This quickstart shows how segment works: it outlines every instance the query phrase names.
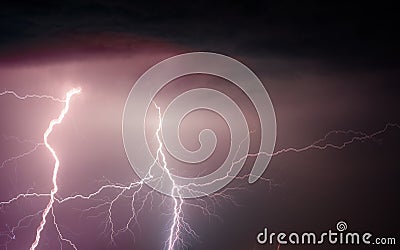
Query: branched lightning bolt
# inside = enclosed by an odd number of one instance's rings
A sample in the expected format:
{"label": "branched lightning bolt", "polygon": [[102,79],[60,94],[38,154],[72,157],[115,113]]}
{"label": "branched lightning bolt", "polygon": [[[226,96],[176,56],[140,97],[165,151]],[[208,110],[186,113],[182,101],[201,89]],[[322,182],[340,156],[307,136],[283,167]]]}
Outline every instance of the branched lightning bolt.
{"label": "branched lightning bolt", "polygon": [[[29,199],[48,198],[49,202],[45,208],[37,212],[25,216],[6,232],[0,232],[0,236],[6,236],[9,240],[3,245],[7,248],[8,242],[16,238],[16,231],[28,227],[32,222],[33,218],[41,216],[41,221],[36,230],[36,237],[30,249],[35,249],[39,244],[41,232],[46,224],[46,220],[50,216],[59,236],[59,240],[65,242],[74,249],[79,248],[73,242],[63,236],[57,223],[53,206],[55,202],[61,205],[79,199],[95,202],[96,204],[80,210],[84,213],[98,212],[90,217],[97,217],[104,216],[104,233],[109,232],[112,244],[116,244],[115,237],[121,233],[128,232],[134,237],[132,223],[138,224],[137,217],[142,210],[146,202],[153,203],[153,191],[146,192],[143,198],[139,194],[143,188],[145,181],[154,178],[151,174],[152,167],[144,179],[127,184],[115,183],[107,180],[93,192],[88,194],[76,194],[61,198],[55,196],[58,190],[57,181],[57,175],[60,165],[55,151],[48,142],[48,138],[56,125],[60,124],[68,111],[72,96],[79,93],[80,89],[73,89],[67,93],[65,100],[46,95],[28,95],[22,96],[12,91],[1,92],[0,96],[11,95],[20,100],[31,98],[47,99],[58,102],[64,103],[64,107],[58,117],[50,122],[49,126],[43,136],[44,142],[29,142],[34,146],[31,150],[3,161],[0,169],[5,166],[11,161],[19,159],[34,152],[40,146],[46,146],[55,161],[53,171],[52,180],[53,186],[50,193],[37,193],[29,191],[17,195],[6,201],[0,202],[0,208],[10,205],[20,199]],[[237,187],[226,188],[203,199],[185,200],[180,197],[180,191],[184,188],[176,184],[168,167],[163,149],[164,145],[161,138],[162,117],[160,107],[155,104],[158,114],[158,126],[155,134],[158,144],[154,165],[160,166],[172,184],[171,194],[175,194],[171,198],[164,196],[163,202],[167,199],[171,199],[171,217],[168,233],[168,238],[165,243],[165,249],[172,250],[185,246],[183,239],[183,232],[195,238],[199,237],[188,223],[184,221],[184,210],[190,207],[199,209],[206,215],[214,215],[216,204],[220,199],[228,200],[235,204],[233,197],[226,193],[232,190],[242,189]],[[298,148],[292,147],[281,149],[272,153],[261,152],[248,154],[232,162],[232,166],[250,157],[255,157],[260,155],[277,156],[289,152],[297,153],[312,150],[341,149],[353,143],[372,139],[384,133],[390,128],[400,128],[397,123],[387,123],[384,128],[371,134],[350,130],[338,130],[330,131],[323,137],[306,146]],[[131,215],[123,226],[118,228],[113,219],[113,207],[118,200],[127,197],[131,199]],[[338,144],[328,143],[330,137],[338,134],[351,136],[352,137]],[[103,192],[116,192],[111,194],[101,196]],[[242,180],[249,175],[235,178]],[[269,181],[268,179],[261,177],[262,180]],[[6,139],[16,139],[2,136]],[[26,141],[15,138],[20,142]],[[207,200],[211,201],[210,205]]]}
{"label": "branched lightning bolt", "polygon": [[0,96],[7,95],[12,95],[18,99],[23,100],[25,100],[29,98],[46,99],[48,99],[54,101],[63,103],[68,102],[68,100],[60,99],[52,96],[46,95],[29,94],[22,96],[16,93],[15,91],[6,90],[2,92],[0,92]]}
{"label": "branched lightning bolt", "polygon": [[41,233],[46,223],[46,218],[49,212],[53,209],[54,197],[58,190],[57,179],[57,175],[59,170],[60,162],[55,151],[48,142],[48,138],[52,131],[54,127],[62,122],[69,109],[70,105],[70,101],[73,95],[80,93],[81,89],[75,89],[75,88],[67,92],[66,98],[65,105],[58,118],[51,120],[49,125],[43,136],[44,143],[46,147],[50,152],[55,161],[54,166],[52,178],[53,187],[50,193],[50,199],[47,205],[42,214],[42,219],[36,231],[36,237],[29,250],[34,250],[37,246],[39,244],[40,238]]}
{"label": "branched lightning bolt", "polygon": [[[297,148],[294,147],[284,148],[273,153],[261,152],[254,153],[250,153],[242,157],[233,163],[233,165],[238,163],[244,160],[248,157],[255,157],[261,155],[273,156],[277,156],[281,154],[290,152],[299,153],[309,150],[313,149],[318,150],[335,149],[340,150],[355,142],[368,140],[372,140],[375,137],[384,133],[390,128],[396,128],[400,129],[400,125],[396,123],[387,123],[383,129],[377,131],[370,134],[365,133],[360,131],[348,130],[333,130],[328,132],[323,138],[319,139],[308,145],[303,147]],[[349,139],[344,141],[340,144],[326,143],[324,144],[330,136],[335,134],[339,134],[346,135],[350,134],[355,135]]]}
{"label": "branched lightning bolt", "polygon": [[172,184],[172,188],[171,192],[173,201],[173,216],[172,223],[168,240],[166,245],[168,246],[167,250],[173,250],[176,243],[180,237],[180,233],[182,217],[182,210],[183,200],[180,194],[180,188],[175,182],[167,166],[166,158],[164,154],[162,149],[163,145],[160,135],[162,126],[162,119],[160,107],[155,104],[158,111],[158,116],[159,120],[158,127],[156,131],[156,135],[159,146],[157,150],[157,160],[161,155],[161,165],[165,173],[166,173]]}
{"label": "branched lightning bolt", "polygon": [[21,154],[13,156],[3,161],[1,165],[0,164],[0,169],[4,167],[10,162],[20,159],[31,154],[36,151],[39,147],[45,145],[42,143],[35,143],[32,149]]}
{"label": "branched lightning bolt", "polygon": [[[194,230],[191,229],[189,224],[183,220],[183,205],[185,204],[183,199],[179,197],[179,191],[180,187],[176,185],[171,173],[168,168],[165,155],[163,151],[163,144],[161,138],[162,117],[160,107],[155,104],[155,106],[158,112],[158,126],[154,136],[157,138],[158,145],[155,159],[150,168],[145,178],[139,181],[133,182],[128,185],[118,183],[114,183],[108,180],[106,184],[102,186],[94,192],[86,195],[79,194],[67,197],[63,199],[54,199],[61,204],[75,199],[92,200],[96,200],[100,202],[81,211],[88,213],[100,209],[105,209],[94,217],[105,215],[105,222],[104,233],[109,228],[111,244],[115,244],[115,236],[123,232],[130,232],[134,238],[134,234],[130,227],[132,222],[137,222],[137,216],[143,208],[146,201],[150,200],[151,204],[153,197],[153,191],[148,192],[143,199],[138,200],[138,194],[142,189],[145,181],[154,178],[151,173],[152,169],[155,165],[159,165],[167,175],[170,181],[173,183],[171,193],[175,194],[178,198],[172,196],[172,218],[169,232],[169,236],[165,243],[165,248],[171,250],[175,248],[178,242],[185,246],[181,236],[182,230],[195,238],[198,237]],[[113,206],[118,199],[123,197],[131,197],[131,215],[124,227],[117,229],[113,222],[112,215]],[[95,198],[107,189],[118,190],[114,197],[109,200],[107,200],[100,198]],[[135,201],[139,203],[139,208],[135,210]],[[210,215],[211,214],[208,209],[203,207],[202,209]],[[191,206],[200,208],[201,206],[193,204],[187,204]],[[162,204],[167,199],[164,195]],[[131,194],[127,192],[134,190]]]}
{"label": "branched lightning bolt", "polygon": [[[31,154],[36,151],[39,147],[44,145],[44,143],[38,143],[27,140],[22,140],[17,137],[13,136],[11,136],[1,135],[6,139],[13,139],[19,142],[26,142],[30,143],[34,145],[32,149],[21,154],[14,156],[13,156],[2,162],[1,166],[0,167],[1,168],[5,167],[8,163],[19,159]],[[52,96],[46,95],[29,94],[22,96],[15,92],[15,91],[6,90],[2,92],[0,92],[0,96],[10,95],[15,97],[20,100],[24,100],[33,98],[40,99],[48,99],[56,102],[65,103],[66,101],[67,100],[57,98]]]}

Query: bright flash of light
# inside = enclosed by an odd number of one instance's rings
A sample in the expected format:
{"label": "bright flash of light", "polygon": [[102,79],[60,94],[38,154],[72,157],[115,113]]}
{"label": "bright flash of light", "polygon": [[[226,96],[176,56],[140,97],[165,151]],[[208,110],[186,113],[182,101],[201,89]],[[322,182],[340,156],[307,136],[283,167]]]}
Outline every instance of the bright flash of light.
{"label": "bright flash of light", "polygon": [[[176,184],[168,168],[165,155],[162,150],[163,144],[160,136],[162,125],[162,119],[160,107],[155,104],[158,111],[158,117],[159,121],[157,130],[156,131],[156,135],[159,146],[157,150],[157,157],[162,167],[164,172],[166,173],[172,184],[171,196],[173,200],[173,218],[171,227],[169,237],[167,242],[168,250],[173,250],[176,243],[180,237],[180,232],[182,216],[182,210],[183,200],[181,197],[179,192],[180,190],[179,186]],[[161,156],[161,163],[159,157],[159,156]]]}
{"label": "bright flash of light", "polygon": [[61,124],[65,116],[68,112],[70,105],[71,98],[75,95],[81,92],[81,89],[75,88],[67,92],[66,96],[65,105],[60,114],[56,119],[51,120],[48,127],[43,136],[44,143],[46,147],[50,152],[55,161],[53,170],[52,179],[53,188],[51,190],[50,195],[50,199],[47,205],[42,214],[42,219],[36,231],[36,235],[35,240],[31,245],[30,250],[34,250],[39,243],[42,231],[46,223],[46,218],[48,214],[53,208],[53,204],[55,200],[54,197],[58,190],[57,179],[57,175],[59,170],[60,162],[55,151],[51,146],[48,141],[48,136],[52,133],[54,126]]}
{"label": "bright flash of light", "polygon": [[[46,219],[55,225],[60,240],[66,242],[72,249],[78,249],[78,244],[71,241],[62,235],[61,230],[56,220],[56,209],[52,207],[55,202],[60,205],[79,199],[90,201],[95,204],[82,209],[82,213],[97,213],[94,217],[105,216],[104,233],[110,232],[111,244],[115,244],[115,237],[119,234],[127,232],[134,236],[132,224],[138,223],[137,218],[146,201],[153,205],[153,191],[146,192],[145,196],[140,198],[139,193],[142,189],[146,180],[153,178],[150,170],[146,178],[127,184],[114,183],[110,181],[99,185],[96,190],[88,194],[75,194],[60,198],[55,197],[58,190],[57,181],[57,175],[60,163],[56,153],[48,142],[48,138],[51,134],[55,126],[61,124],[70,107],[71,98],[80,92],[80,89],[73,89],[68,92],[65,99],[61,99],[45,95],[20,95],[12,91],[1,92],[0,96],[11,95],[20,100],[31,98],[47,99],[65,104],[58,118],[51,121],[43,137],[44,142],[28,142],[34,145],[34,149],[27,152],[5,160],[0,168],[8,163],[19,159],[34,152],[37,147],[44,145],[49,151],[55,161],[52,178],[53,187],[49,193],[38,194],[29,190],[25,193],[21,193],[6,201],[0,201],[0,208],[11,205],[19,199],[34,199],[47,197],[49,201],[46,207],[22,218],[5,232],[0,232],[0,236],[8,238],[5,243],[0,241],[0,246],[8,248],[7,244],[16,239],[17,230],[21,230],[31,224],[34,218],[41,216],[41,222],[37,228],[35,242],[31,245],[31,250],[35,249],[39,245],[41,233],[46,224]],[[241,190],[241,187],[228,187],[221,191],[204,198],[192,200],[184,200],[179,195],[183,187],[177,186],[168,168],[165,155],[163,142],[161,138],[162,118],[160,106],[155,105],[158,112],[158,127],[155,133],[158,145],[154,164],[158,164],[172,183],[171,197],[163,196],[165,200],[171,201],[171,218],[168,227],[168,236],[164,246],[168,250],[178,249],[185,246],[183,239],[186,234],[194,238],[199,237],[184,220],[184,210],[189,208],[198,209],[206,215],[215,215],[215,207],[213,203],[223,199],[228,200],[235,204],[234,198],[226,192]],[[276,157],[288,153],[298,153],[313,150],[322,150],[333,149],[340,150],[351,144],[367,140],[371,140],[393,128],[400,129],[400,125],[388,122],[384,128],[371,134],[350,130],[336,130],[328,132],[325,136],[303,147],[297,148],[289,147],[274,152],[272,156]],[[118,200],[131,197],[131,207],[130,216],[120,229],[115,223],[113,210],[114,205]],[[328,143],[328,138],[337,135],[352,136],[337,144]],[[247,158],[268,153],[262,152],[249,154],[235,162],[232,165]],[[107,190],[114,190],[115,194],[106,193],[105,197],[101,197]],[[270,183],[270,180],[262,177],[261,179]],[[237,179],[245,179],[245,177],[237,177]]]}

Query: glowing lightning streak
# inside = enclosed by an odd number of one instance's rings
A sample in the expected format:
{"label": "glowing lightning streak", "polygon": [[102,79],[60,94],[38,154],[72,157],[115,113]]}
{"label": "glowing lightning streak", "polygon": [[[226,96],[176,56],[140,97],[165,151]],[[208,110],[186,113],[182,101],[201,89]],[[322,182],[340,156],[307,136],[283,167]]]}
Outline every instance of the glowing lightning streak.
{"label": "glowing lightning streak", "polygon": [[[59,161],[53,148],[48,144],[47,139],[51,133],[54,126],[61,123],[64,117],[68,112],[70,100],[72,96],[79,93],[80,89],[73,89],[67,93],[67,99],[60,99],[45,95],[29,95],[21,96],[12,91],[0,92],[0,96],[8,94],[12,95],[19,99],[24,100],[28,98],[40,98],[50,99],[54,101],[65,103],[65,106],[58,118],[51,121],[48,128],[43,136],[45,143],[32,143],[35,145],[45,145],[52,154],[55,161],[53,173],[53,188],[50,193],[42,194],[28,192],[23,194],[19,194],[8,201],[0,202],[0,207],[10,204],[22,198],[28,198],[49,197],[50,200],[46,208],[41,210],[34,214],[28,215],[21,219],[16,226],[11,229],[9,234],[3,234],[12,240],[15,240],[15,230],[26,227],[22,222],[27,221],[31,223],[32,218],[38,215],[42,214],[42,221],[37,229],[36,240],[31,246],[31,250],[35,249],[40,240],[40,234],[46,223],[46,218],[49,213],[53,216],[53,222],[62,241],[68,242],[71,247],[78,249],[72,242],[62,236],[55,219],[53,208],[53,202],[62,203],[79,198],[87,200],[94,198],[106,189],[115,189],[120,190],[115,198],[110,201],[107,199],[93,199],[104,202],[99,205],[86,209],[87,211],[102,207],[103,205],[108,206],[107,214],[108,221],[111,226],[111,239],[114,241],[113,237],[122,232],[128,231],[134,234],[129,227],[131,221],[136,220],[136,217],[145,204],[143,203],[139,210],[135,211],[134,207],[135,197],[141,189],[144,179],[127,185],[109,183],[100,187],[98,190],[88,195],[79,195],[69,196],[62,200],[55,198],[58,188],[56,180],[59,166]],[[163,145],[160,133],[161,133],[162,117],[160,108],[156,105],[158,112],[159,124],[156,132],[156,136],[159,144],[155,161],[161,166],[173,185],[171,191],[173,202],[173,217],[169,232],[168,240],[165,243],[165,248],[172,250],[177,247],[177,242],[182,242],[181,234],[185,231],[193,236],[198,236],[183,219],[183,206],[190,206],[201,209],[205,214],[209,214],[207,203],[197,204],[186,202],[180,197],[180,191],[184,188],[188,188],[176,184],[167,166],[166,158],[162,149]],[[260,155],[278,156],[278,155],[291,152],[301,152],[313,149],[319,150],[323,150],[331,148],[339,150],[355,142],[367,140],[384,133],[391,127],[395,127],[400,129],[400,125],[393,123],[387,123],[385,128],[371,134],[366,134],[361,132],[349,130],[347,131],[337,130],[331,131],[322,138],[305,147],[299,148],[284,148],[271,154],[265,152],[251,153],[231,163],[234,165],[248,157],[254,157]],[[138,188],[132,195],[128,195],[132,197],[132,216],[124,227],[115,231],[111,215],[113,204],[120,198],[125,196],[124,192],[131,190],[133,188]],[[355,135],[340,144],[333,144],[326,142],[328,138],[331,134]],[[213,199],[219,197],[226,198],[232,201],[229,196],[224,196],[225,190],[208,197]],[[147,178],[151,179],[152,177],[149,171]],[[238,190],[235,188],[226,188],[226,190]],[[146,200],[152,192],[148,192],[145,199]],[[243,179],[249,175],[236,178]],[[11,160],[6,160],[5,164]],[[17,156],[18,160],[21,156]]]}
{"label": "glowing lightning streak", "polygon": [[53,100],[54,101],[64,103],[69,101],[67,100],[65,100],[53,97],[54,96],[45,95],[29,94],[22,96],[13,91],[8,90],[4,90],[6,91],[0,92],[0,96],[7,95],[7,94],[15,96],[17,99],[24,100],[30,98],[47,99]]}
{"label": "glowing lightning streak", "polygon": [[53,208],[53,204],[55,200],[54,197],[58,190],[57,181],[57,176],[59,168],[60,163],[55,151],[48,142],[48,137],[53,130],[54,126],[60,124],[67,113],[69,109],[70,105],[70,101],[73,95],[80,93],[81,89],[75,89],[75,88],[67,92],[66,96],[65,105],[58,118],[51,121],[48,127],[43,136],[44,141],[45,145],[52,155],[55,161],[53,173],[52,178],[53,187],[50,194],[50,199],[47,205],[42,214],[42,219],[36,231],[36,237],[29,250],[34,250],[37,246],[39,244],[40,238],[41,233],[46,223],[46,218],[48,214]]}
{"label": "glowing lightning streak", "polygon": [[[11,95],[15,97],[20,100],[25,100],[29,98],[46,99],[48,99],[56,102],[65,103],[66,101],[67,100],[57,98],[49,95],[28,94],[23,96],[22,96],[18,94],[14,91],[8,90],[4,90],[6,91],[0,92],[0,96],[9,95]],[[12,161],[17,160],[31,154],[31,153],[35,152],[38,148],[38,147],[43,145],[43,143],[33,143],[34,147],[30,150],[24,153],[17,156],[14,156],[8,159],[3,162],[2,163],[0,167],[1,168],[5,167],[6,164]],[[15,139],[20,142],[22,142],[23,141],[16,137],[12,138]],[[13,137],[11,137],[6,136],[2,135],[7,139]]]}
{"label": "glowing lightning streak", "polygon": [[[181,225],[181,221],[182,209],[183,199],[180,197],[179,188],[176,184],[167,166],[166,158],[162,150],[163,144],[160,135],[162,124],[162,119],[160,107],[155,104],[158,111],[158,115],[159,121],[158,127],[156,131],[156,135],[159,145],[157,152],[157,157],[159,160],[158,156],[161,155],[161,164],[163,169],[172,183],[171,197],[172,197],[174,203],[173,212],[173,217],[172,224],[170,230],[170,234],[168,240],[168,250],[172,250],[179,238]],[[178,198],[175,197],[177,194]]]}

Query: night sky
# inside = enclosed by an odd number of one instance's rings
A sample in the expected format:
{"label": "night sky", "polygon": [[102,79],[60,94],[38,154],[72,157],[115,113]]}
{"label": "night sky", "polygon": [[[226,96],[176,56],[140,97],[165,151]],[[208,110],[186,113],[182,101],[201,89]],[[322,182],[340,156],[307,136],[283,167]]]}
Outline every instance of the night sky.
{"label": "night sky", "polygon": [[[70,111],[61,125],[55,129],[50,139],[61,160],[58,197],[63,198],[77,194],[90,194],[109,182],[127,185],[138,178],[133,171],[125,153],[122,137],[122,117],[126,98],[138,78],[153,65],[172,56],[187,52],[206,51],[220,53],[236,59],[249,67],[261,79],[274,105],[277,127],[275,152],[290,148],[301,149],[322,138],[331,131],[349,131],[333,133],[318,145],[347,145],[342,149],[329,148],[280,153],[273,157],[262,179],[251,185],[244,179],[234,180],[222,193],[224,197],[214,196],[188,202],[184,207],[184,218],[198,236],[182,235],[184,245],[180,244],[174,249],[277,249],[278,245],[258,245],[256,237],[265,227],[274,232],[323,232],[336,229],[337,221],[346,221],[349,231],[370,232],[377,237],[395,237],[398,246],[400,242],[398,226],[400,206],[398,187],[400,171],[397,159],[400,143],[400,104],[399,79],[400,67],[399,10],[393,2],[357,3],[334,3],[287,1],[268,2],[248,1],[242,3],[205,1],[124,2],[115,1],[11,2],[0,3],[0,91],[11,90],[21,95],[42,94],[63,98],[71,87],[80,87],[83,92],[72,101]],[[135,206],[143,208],[128,231],[118,233],[112,242],[105,206],[88,209],[116,196],[116,190],[107,190],[94,200],[77,200],[55,205],[54,210],[60,231],[80,249],[163,249],[171,221],[171,199],[155,192],[151,201],[143,201],[152,189],[145,186],[138,196]],[[40,142],[50,120],[59,114],[62,104],[45,99],[18,100],[9,94],[0,97],[0,162],[30,150],[34,142]],[[5,163],[0,169],[0,202],[27,192],[48,193],[51,188],[52,159],[45,147],[39,147],[37,151],[25,157]],[[30,249],[41,216],[36,215],[23,221],[23,226],[15,231],[15,239],[10,239],[10,232],[21,218],[38,212],[46,206],[48,197],[20,199],[10,205],[0,206],[0,249]],[[177,164],[170,170],[177,174],[194,176],[214,171],[227,152],[225,140],[229,133],[221,117],[200,113],[185,117],[194,121],[182,125],[187,137],[183,139],[189,148],[196,149],[198,130],[212,127],[222,139],[210,161],[192,168]],[[235,96],[241,94],[224,80],[206,76],[189,76],[174,81],[156,96],[157,101],[164,109],[175,95],[195,87],[215,88]],[[114,205],[112,217],[117,228],[123,227],[131,215],[131,191]],[[42,240],[37,249],[61,249],[54,224],[48,223],[42,234]],[[379,249],[375,246],[325,245],[320,246],[302,245],[282,245],[279,249]],[[250,172],[253,159],[249,159],[238,176],[244,176]],[[239,102],[250,110],[247,115],[251,121],[255,112],[238,96]],[[381,246],[382,249],[398,249],[396,246]],[[63,249],[73,249],[67,244],[63,243]],[[372,138],[358,139],[376,133]],[[249,127],[259,128],[256,122]],[[211,214],[203,212],[207,208]]]}

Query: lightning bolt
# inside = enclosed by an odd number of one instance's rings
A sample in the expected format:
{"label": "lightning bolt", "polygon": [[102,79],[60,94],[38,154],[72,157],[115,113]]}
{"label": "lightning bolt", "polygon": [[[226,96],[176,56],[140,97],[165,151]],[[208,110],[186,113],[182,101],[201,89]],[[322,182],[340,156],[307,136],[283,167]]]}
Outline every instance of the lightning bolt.
{"label": "lightning bolt", "polygon": [[[30,248],[32,250],[38,246],[41,234],[50,216],[61,241],[68,243],[73,249],[77,250],[77,245],[63,236],[57,223],[53,203],[61,204],[79,199],[96,202],[96,204],[80,210],[84,213],[91,213],[95,211],[101,211],[91,217],[104,216],[104,232],[109,231],[112,244],[116,244],[115,237],[121,233],[128,232],[134,237],[132,223],[138,224],[137,217],[141,212],[146,202],[153,203],[153,191],[146,192],[145,197],[140,197],[139,193],[143,190],[145,181],[152,178],[151,169],[144,179],[125,184],[117,183],[107,180],[94,191],[88,194],[76,194],[61,198],[55,196],[58,190],[57,179],[57,174],[60,166],[60,162],[55,151],[48,142],[48,138],[51,134],[55,126],[61,124],[70,107],[71,98],[80,92],[80,89],[72,89],[66,95],[65,100],[46,95],[20,95],[12,91],[1,92],[0,96],[11,95],[20,100],[25,100],[29,98],[47,99],[57,102],[64,103],[64,107],[58,117],[50,122],[48,127],[43,135],[43,142],[33,142],[11,137],[2,137],[9,139],[31,143],[34,147],[26,152],[10,158],[3,162],[0,168],[5,166],[11,161],[17,160],[31,154],[39,147],[44,145],[50,152],[54,160],[52,180],[53,187],[49,193],[37,193],[29,191],[19,194],[8,200],[0,202],[0,208],[10,205],[20,199],[27,199],[48,198],[49,200],[45,208],[34,213],[22,217],[15,226],[11,227],[6,233],[0,231],[0,236],[5,236],[12,240],[16,240],[16,231],[25,228],[29,227],[35,217],[41,216],[41,221],[36,230],[36,237]],[[165,154],[163,150],[164,146],[161,137],[162,119],[161,108],[154,103],[158,113],[158,126],[155,134],[158,144],[154,165],[159,165],[172,183],[171,198],[163,195],[163,202],[170,199],[172,206],[167,240],[165,242],[164,247],[169,250],[173,250],[185,245],[183,241],[183,234],[185,233],[195,238],[199,238],[196,233],[184,219],[184,209],[190,207],[199,209],[206,215],[214,215],[215,205],[210,207],[206,199],[185,200],[179,195],[183,187],[176,184],[168,167]],[[298,153],[310,150],[320,150],[335,149],[340,150],[353,143],[372,139],[386,132],[391,128],[400,128],[397,123],[387,123],[384,128],[373,133],[369,134],[360,131],[348,130],[334,130],[329,132],[323,137],[306,146],[297,148],[291,147],[281,149],[272,153],[261,152],[248,154],[231,163],[233,165],[250,157],[261,155],[277,156],[286,153]],[[131,206],[130,217],[120,228],[114,223],[113,214],[113,207],[117,201],[127,197],[131,199]],[[231,189],[237,191],[241,187],[230,187],[206,197],[213,202],[224,198],[235,204],[234,198],[226,194]],[[352,137],[337,144],[329,143],[328,140],[334,135],[347,135]],[[116,193],[108,194],[101,198],[102,193],[111,191]],[[242,180],[249,175],[236,178]],[[261,177],[265,181],[271,180]]]}
{"label": "lightning bolt", "polygon": [[51,120],[48,127],[43,136],[45,146],[50,152],[55,161],[54,166],[52,178],[53,187],[50,193],[50,199],[47,205],[42,214],[42,219],[36,231],[36,235],[35,240],[31,245],[30,250],[35,250],[38,244],[39,244],[41,233],[43,229],[46,224],[46,218],[49,212],[53,209],[54,197],[58,190],[57,179],[57,175],[59,170],[60,162],[55,151],[51,146],[48,141],[48,136],[52,133],[54,126],[61,124],[66,114],[68,113],[72,96],[73,96],[81,92],[81,89],[75,89],[75,88],[67,92],[66,97],[65,105],[60,114],[56,119]]}
{"label": "lightning bolt", "polygon": [[[57,181],[57,176],[58,170],[60,166],[60,161],[57,156],[56,152],[51,146],[48,141],[49,136],[53,130],[54,126],[60,124],[69,110],[70,102],[73,95],[80,93],[81,89],[73,89],[68,91],[65,102],[65,105],[57,119],[51,120],[49,126],[46,130],[43,135],[44,144],[50,152],[53,157],[55,162],[54,165],[52,181],[53,183],[53,188],[51,189],[49,202],[44,210],[42,214],[42,220],[39,225],[36,231],[36,236],[35,240],[30,248],[32,250],[36,249],[37,245],[39,244],[40,238],[40,234],[46,224],[46,218],[48,213],[53,209],[54,197],[58,190]],[[6,91],[5,94],[12,94],[19,99],[23,100],[30,97],[43,98],[49,98],[53,100],[60,101],[62,100],[47,96],[29,95],[21,97],[14,92]]]}
{"label": "lightning bolt", "polygon": [[[32,149],[21,154],[14,156],[13,156],[2,162],[1,166],[0,164],[0,169],[4,167],[10,162],[20,159],[35,152],[39,147],[44,145],[44,143],[38,143],[27,140],[22,140],[17,137],[13,136],[9,136],[3,135],[1,136],[7,140],[12,139],[13,139],[21,143],[23,142],[27,142],[34,145]],[[49,95],[42,95],[34,94],[20,95],[14,91],[8,90],[4,90],[6,91],[0,92],[0,96],[10,95],[20,100],[33,99],[31,98],[40,99],[48,99],[56,102],[65,103],[66,101],[67,100],[57,98]]]}
{"label": "lightning bolt", "polygon": [[[181,236],[182,232],[185,232],[196,239],[198,236],[188,223],[183,220],[183,211],[184,199],[180,197],[179,192],[180,188],[175,182],[167,165],[166,157],[163,151],[163,145],[161,137],[162,119],[161,108],[154,103],[155,106],[158,112],[158,126],[155,134],[158,144],[156,153],[156,157],[144,179],[125,185],[107,180],[107,184],[103,185],[96,191],[87,195],[78,194],[61,199],[54,199],[61,204],[75,199],[92,200],[90,199],[100,200],[97,197],[104,191],[108,189],[117,190],[117,194],[109,201],[107,201],[100,199],[101,203],[82,210],[82,212],[90,212],[97,209],[106,208],[105,211],[99,214],[105,214],[106,219],[104,231],[109,227],[110,233],[110,239],[112,244],[115,245],[115,237],[120,233],[128,231],[134,236],[133,231],[129,228],[132,222],[137,222],[137,216],[142,210],[146,201],[150,200],[151,204],[153,197],[153,191],[148,192],[142,201],[138,200],[138,193],[142,190],[144,182],[153,178],[154,178],[151,173],[153,167],[157,165],[162,167],[164,172],[172,183],[171,193],[175,195],[172,199],[172,218],[168,238],[165,243],[165,248],[169,250],[173,250],[179,242],[185,245]],[[131,215],[126,224],[121,228],[117,229],[112,217],[112,210],[114,205],[119,199],[127,196],[131,197]],[[135,210],[135,201],[139,202],[139,208]],[[126,193],[132,190],[134,190],[133,194],[129,195]],[[162,202],[163,204],[168,197],[164,196]],[[191,204],[189,205],[200,208],[200,206]]]}
{"label": "lightning bolt", "polygon": [[[7,95],[12,95],[18,99],[21,100],[25,100],[29,98],[46,99],[48,99],[57,102],[63,103],[68,102],[68,100],[60,99],[52,96],[46,95],[29,94],[22,96],[15,92],[15,91],[6,90],[2,92],[0,92],[0,96]],[[70,93],[72,91],[71,89]]]}
{"label": "lightning bolt", "polygon": [[163,145],[160,135],[162,126],[162,120],[161,111],[160,107],[155,104],[158,111],[158,116],[159,120],[158,127],[156,131],[156,137],[159,145],[157,151],[157,160],[161,155],[161,165],[165,173],[166,173],[172,184],[172,188],[171,192],[173,201],[173,214],[172,225],[171,225],[169,237],[167,242],[168,250],[173,250],[176,243],[180,237],[180,232],[182,217],[182,210],[183,200],[180,194],[180,188],[175,182],[167,166],[166,158],[164,153],[162,149]]}
{"label": "lightning bolt", "polygon": [[[341,150],[353,143],[368,140],[373,140],[377,136],[387,132],[387,130],[391,128],[395,128],[400,129],[400,125],[396,123],[387,123],[384,128],[373,133],[367,134],[361,131],[349,130],[333,130],[328,132],[323,138],[319,139],[308,145],[300,148],[290,147],[279,150],[272,153],[264,152],[250,153],[242,157],[233,163],[233,165],[237,164],[242,161],[250,157],[256,157],[261,155],[272,156],[277,156],[282,154],[291,152],[295,153],[299,153],[313,149],[316,150],[321,150],[332,149]],[[346,135],[351,134],[354,136],[349,139],[345,140],[340,144],[327,143],[328,138],[332,135],[337,135],[339,134]]]}

